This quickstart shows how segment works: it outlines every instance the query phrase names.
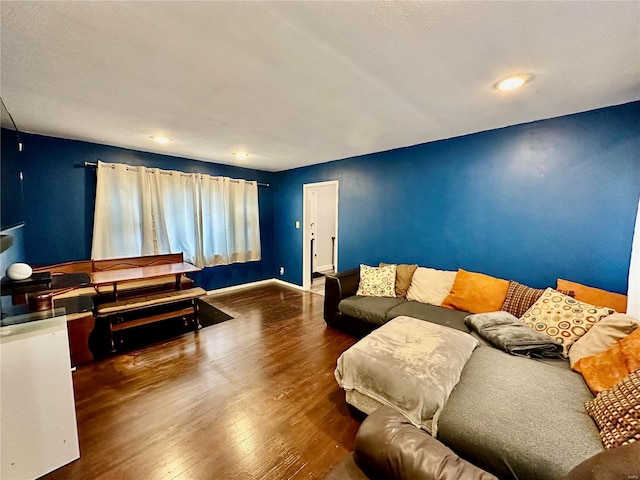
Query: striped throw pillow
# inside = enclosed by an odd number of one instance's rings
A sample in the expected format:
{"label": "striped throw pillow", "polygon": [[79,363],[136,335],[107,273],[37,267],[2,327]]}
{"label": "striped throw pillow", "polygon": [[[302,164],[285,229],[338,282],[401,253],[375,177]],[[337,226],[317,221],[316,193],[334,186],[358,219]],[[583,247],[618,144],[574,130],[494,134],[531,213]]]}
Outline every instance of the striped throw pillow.
{"label": "striped throw pillow", "polygon": [[[506,297],[501,309],[502,311],[506,311],[519,318],[541,297],[545,290],[546,289],[536,289],[515,281],[509,281],[509,285]],[[573,297],[574,291],[560,290],[561,293]]]}

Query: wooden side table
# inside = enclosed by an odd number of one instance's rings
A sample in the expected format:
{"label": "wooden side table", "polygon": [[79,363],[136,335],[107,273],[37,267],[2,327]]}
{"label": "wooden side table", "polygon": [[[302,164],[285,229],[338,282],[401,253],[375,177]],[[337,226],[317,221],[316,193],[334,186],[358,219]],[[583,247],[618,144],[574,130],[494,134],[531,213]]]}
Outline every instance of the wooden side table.
{"label": "wooden side table", "polygon": [[[93,361],[94,356],[89,347],[89,337],[95,326],[95,318],[93,314],[93,298],[90,296],[80,296],[63,299],[54,300],[54,309],[61,314],[66,314],[68,336],[69,338],[69,347],[72,366],[76,367]],[[12,321],[11,318],[18,316],[28,316],[30,313],[26,304],[19,304],[3,309],[0,321],[0,326]],[[32,313],[32,315],[40,314],[45,316],[54,311],[49,309],[49,311]]]}
{"label": "wooden side table", "polygon": [[95,327],[95,318],[93,312],[94,304],[93,297],[87,296],[80,296],[54,300],[54,306],[57,308],[64,308],[67,314],[67,325],[72,366],[77,367],[94,361],[94,355],[89,346],[90,345],[89,338]]}

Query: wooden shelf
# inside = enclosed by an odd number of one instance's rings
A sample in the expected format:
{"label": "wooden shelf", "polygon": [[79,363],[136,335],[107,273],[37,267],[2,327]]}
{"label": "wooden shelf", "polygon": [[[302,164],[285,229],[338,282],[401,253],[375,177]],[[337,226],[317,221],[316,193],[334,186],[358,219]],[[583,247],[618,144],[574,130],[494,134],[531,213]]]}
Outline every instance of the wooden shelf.
{"label": "wooden shelf", "polygon": [[126,321],[122,322],[123,323],[112,324],[111,328],[112,332],[120,331],[165,320],[182,316],[195,314],[194,306],[190,306],[182,309],[162,313],[138,319]]}

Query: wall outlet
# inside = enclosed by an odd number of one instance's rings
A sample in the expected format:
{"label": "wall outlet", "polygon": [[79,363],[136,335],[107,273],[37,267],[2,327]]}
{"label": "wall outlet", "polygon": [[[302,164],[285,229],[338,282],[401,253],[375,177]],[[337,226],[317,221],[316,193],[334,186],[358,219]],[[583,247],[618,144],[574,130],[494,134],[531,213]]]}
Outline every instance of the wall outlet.
{"label": "wall outlet", "polygon": [[300,228],[300,221],[296,221],[295,224],[295,228],[298,229]]}
{"label": "wall outlet", "polygon": [[285,269],[282,265],[279,269],[279,274],[280,276],[284,275],[285,271]]}

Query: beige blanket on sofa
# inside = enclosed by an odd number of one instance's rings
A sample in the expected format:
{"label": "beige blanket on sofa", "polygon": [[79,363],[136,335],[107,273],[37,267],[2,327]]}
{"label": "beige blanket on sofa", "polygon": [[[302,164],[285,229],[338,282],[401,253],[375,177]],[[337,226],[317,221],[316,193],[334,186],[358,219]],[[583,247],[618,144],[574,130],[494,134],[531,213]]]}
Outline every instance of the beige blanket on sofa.
{"label": "beige blanket on sofa", "polygon": [[338,358],[335,376],[340,386],[348,392],[355,391],[374,401],[371,405],[379,404],[386,405],[405,415],[411,422],[436,436],[438,418],[451,392],[459,380],[463,368],[478,343],[476,339],[464,332],[402,315],[388,322],[355,344]]}

